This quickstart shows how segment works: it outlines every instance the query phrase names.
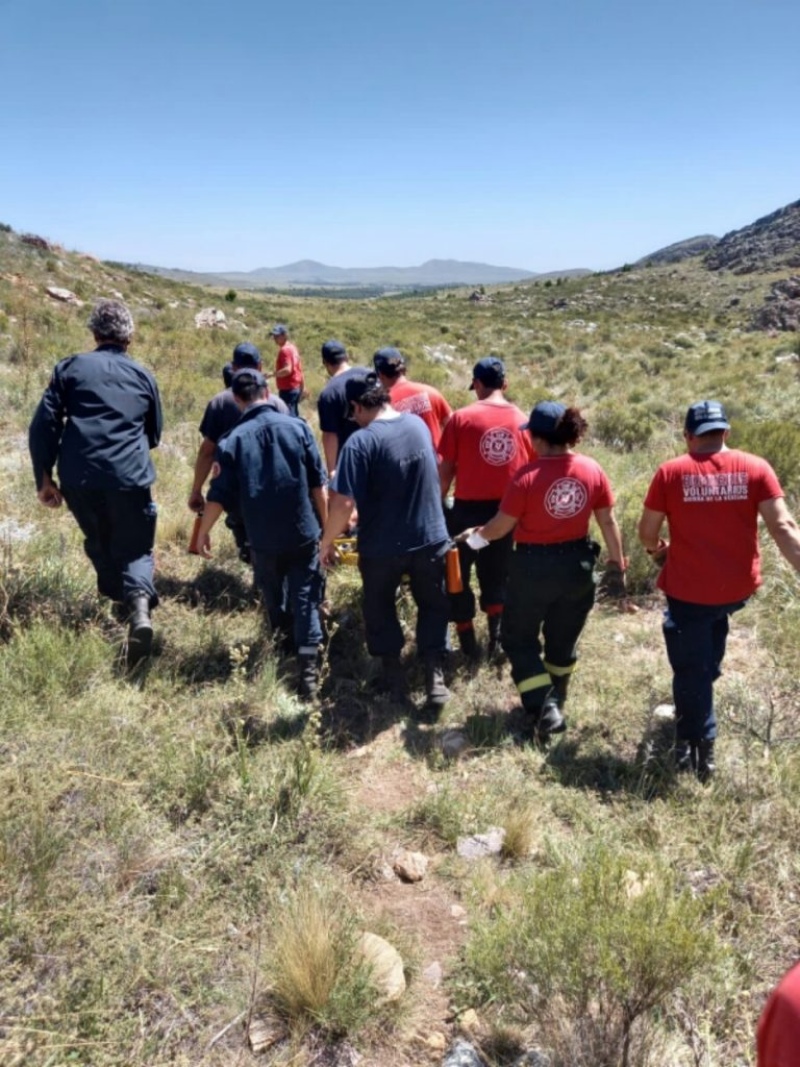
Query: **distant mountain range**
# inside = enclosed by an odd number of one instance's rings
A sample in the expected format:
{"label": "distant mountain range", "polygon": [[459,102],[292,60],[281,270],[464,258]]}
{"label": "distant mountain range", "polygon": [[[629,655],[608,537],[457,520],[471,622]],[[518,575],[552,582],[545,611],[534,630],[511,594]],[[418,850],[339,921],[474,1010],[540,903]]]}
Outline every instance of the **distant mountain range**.
{"label": "distant mountain range", "polygon": [[374,287],[387,289],[460,285],[470,286],[583,275],[591,273],[587,268],[543,273],[479,263],[433,259],[414,267],[345,268],[327,265],[313,260],[303,260],[273,268],[262,267],[249,272],[196,272],[138,264],[132,265],[135,269],[178,281],[201,285],[223,287],[228,286],[244,289],[307,287],[329,287],[333,288]]}

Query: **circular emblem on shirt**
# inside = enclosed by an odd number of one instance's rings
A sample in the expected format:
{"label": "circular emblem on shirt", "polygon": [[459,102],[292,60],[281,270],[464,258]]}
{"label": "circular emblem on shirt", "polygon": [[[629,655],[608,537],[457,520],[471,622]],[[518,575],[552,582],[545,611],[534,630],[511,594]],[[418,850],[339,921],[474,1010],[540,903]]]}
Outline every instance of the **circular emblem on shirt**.
{"label": "circular emblem on shirt", "polygon": [[505,428],[500,427],[487,430],[480,439],[479,447],[481,458],[488,464],[492,466],[500,466],[508,464],[515,456],[517,451],[517,443],[511,431]]}
{"label": "circular emblem on shirt", "polygon": [[580,513],[586,505],[588,497],[587,491],[584,485],[576,479],[567,477],[558,480],[552,484],[545,497],[545,508],[549,515],[557,519],[564,519],[572,517]]}

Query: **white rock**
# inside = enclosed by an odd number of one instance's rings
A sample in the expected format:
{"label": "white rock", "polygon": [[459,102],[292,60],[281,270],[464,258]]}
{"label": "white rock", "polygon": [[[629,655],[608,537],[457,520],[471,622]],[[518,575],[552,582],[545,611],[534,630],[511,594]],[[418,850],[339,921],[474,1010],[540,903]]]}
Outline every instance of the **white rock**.
{"label": "white rock", "polygon": [[401,880],[412,883],[421,881],[426,874],[429,862],[427,857],[422,853],[400,850],[393,858],[393,870]]}
{"label": "white rock", "polygon": [[657,719],[669,720],[674,718],[675,714],[675,709],[674,705],[668,704],[659,704],[653,711],[653,717]]}
{"label": "white rock", "polygon": [[74,293],[67,289],[53,286],[48,286],[46,289],[47,294],[53,298],[61,302],[67,303],[73,306],[82,307],[84,303]]}
{"label": "white rock", "polygon": [[500,854],[506,832],[503,828],[490,827],[486,833],[459,838],[457,842],[457,852],[462,858],[471,859],[476,859],[495,854]]}
{"label": "white rock", "polygon": [[372,980],[382,998],[389,1001],[399,999],[405,991],[406,983],[402,958],[394,947],[386,940],[373,933],[365,932],[359,940],[358,951],[370,968]]}
{"label": "white rock", "polygon": [[212,307],[203,309],[195,315],[195,322],[196,328],[218,328],[227,330],[226,316],[221,310]]}

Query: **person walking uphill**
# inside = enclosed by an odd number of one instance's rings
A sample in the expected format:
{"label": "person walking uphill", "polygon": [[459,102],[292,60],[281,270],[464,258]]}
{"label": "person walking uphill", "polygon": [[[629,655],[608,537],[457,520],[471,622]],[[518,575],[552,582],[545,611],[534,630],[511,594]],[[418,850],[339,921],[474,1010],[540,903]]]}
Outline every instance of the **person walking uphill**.
{"label": "person walking uphill", "polygon": [[275,367],[275,378],[279,397],[286,404],[290,414],[299,418],[298,405],[302,395],[304,386],[304,376],[299,352],[296,346],[288,340],[288,332],[286,326],[278,324],[271,330],[271,335],[278,349]]}
{"label": "person walking uphill", "polygon": [[427,428],[418,417],[393,411],[388,393],[374,372],[364,377],[347,380],[347,394],[358,429],[346,442],[340,455],[320,551],[323,563],[329,566],[336,562],[335,538],[347,528],[355,505],[359,511],[358,540],[359,565],[363,583],[363,610],[368,651],[373,656],[381,658],[383,687],[399,696],[405,687],[400,658],[405,638],[397,617],[396,594],[403,576],[409,575],[412,596],[417,606],[416,644],[418,654],[424,663],[427,704],[432,708],[441,708],[449,697],[442,670],[447,641],[448,603],[445,588],[445,554],[449,543],[439,495],[436,459]]}
{"label": "person walking uphill", "polygon": [[287,622],[283,609],[285,582],[300,667],[299,686],[301,697],[314,697],[318,682],[318,651],[323,637],[319,613],[323,592],[323,580],[319,562],[318,541],[327,513],[326,477],[312,433],[304,421],[276,412],[266,403],[267,383],[260,371],[244,369],[233,375],[232,392],[243,414],[238,424],[218,445],[216,456],[218,471],[210,484],[199,532],[201,554],[210,559],[209,534],[223,510],[235,509],[242,517],[251,549],[255,581],[260,590],[273,632],[281,631]]}
{"label": "person walking uphill", "polygon": [[368,372],[367,368],[350,365],[346,347],[336,339],[325,341],[321,348],[323,366],[329,379],[318,396],[317,405],[324,457],[329,477],[334,477],[338,456],[345,442],[359,428],[350,416],[350,406],[346,394],[347,382],[352,379],[364,379]]}
{"label": "person walking uphill", "polygon": [[443,429],[453,413],[447,401],[439,391],[426,383],[411,381],[406,377],[406,359],[397,348],[387,347],[378,350],[373,357],[373,365],[383,385],[389,390],[392,407],[398,411],[416,414],[425,422],[430,432],[434,447],[437,452]]}
{"label": "person walking uphill", "polygon": [[471,547],[482,552],[486,545],[513,532],[514,544],[510,559],[507,595],[503,620],[502,641],[534,738],[541,741],[567,728],[563,713],[569,681],[576,665],[578,640],[595,600],[594,566],[601,547],[588,538],[590,518],[595,516],[608,551],[606,586],[610,595],[624,596],[625,586],[621,536],[613,511],[614,500],[608,478],[595,460],[571,451],[588,429],[580,411],[549,400],[535,405],[526,426],[538,458],[517,472],[504,494],[498,513],[482,527],[466,532]]}
{"label": "person walking uphill", "polygon": [[[238,370],[251,369],[262,371],[261,353],[255,345],[249,342],[241,342],[235,346],[231,361],[223,370],[225,389],[219,392],[208,402],[199,428],[202,438],[195,461],[192,486],[187,503],[190,510],[198,514],[203,511],[205,504],[203,489],[211,471],[217,444],[239,421],[241,413],[231,390],[232,377]],[[226,524],[234,536],[242,562],[249,562],[250,555],[245,532],[240,517],[234,512],[230,512],[226,519]],[[288,415],[289,409],[278,396],[270,396],[267,389],[266,402],[278,412]]]}
{"label": "person walking uphill", "polygon": [[[455,501],[446,517],[451,534],[488,521],[496,513],[501,499],[514,474],[535,457],[529,438],[520,428],[526,415],[504,397],[507,384],[505,366],[499,358],[487,357],[475,363],[471,388],[476,394],[476,401],[454,413],[444,428],[439,446],[441,493],[445,498],[455,476]],[[474,629],[476,602],[470,587],[470,574],[475,565],[480,593],[480,605],[488,619],[490,656],[498,650],[511,542],[509,535],[496,541],[478,556],[465,542],[458,545],[464,592],[451,595],[451,616],[456,625],[460,646],[467,658],[476,661],[480,654]]]}
{"label": "person walking uphill", "polygon": [[[703,782],[716,773],[715,742],[717,732],[712,685],[720,675],[729,627],[729,616],[742,608],[761,583],[757,517],[761,516],[778,548],[795,570],[800,570],[800,530],[788,511],[777,476],[765,459],[726,446],[730,427],[722,404],[709,399],[692,404],[685,417],[684,432],[687,454],[664,463],[658,469],[649,488],[639,526],[639,539],[656,561],[663,564],[657,583],[668,600],[663,626],[667,654],[673,673],[673,695],[675,707],[675,758],[678,771],[694,771]],[[669,543],[659,537],[665,520],[669,523]]]}
{"label": "person walking uphill", "polygon": [[[47,507],[59,507],[64,500],[83,533],[85,550],[95,569],[99,593],[126,607],[129,617],[129,656],[132,661],[150,652],[153,634],[150,611],[159,602],[153,580],[156,512],[150,489],[156,477],[149,451],[158,445],[162,430],[162,412],[158,388],[151,373],[126,355],[135,327],[128,308],[118,301],[102,300],[96,304],[87,323],[97,345],[94,351],[71,355],[57,364],[29,427],[29,444],[38,498]],[[57,462],[59,483],[52,477]]]}

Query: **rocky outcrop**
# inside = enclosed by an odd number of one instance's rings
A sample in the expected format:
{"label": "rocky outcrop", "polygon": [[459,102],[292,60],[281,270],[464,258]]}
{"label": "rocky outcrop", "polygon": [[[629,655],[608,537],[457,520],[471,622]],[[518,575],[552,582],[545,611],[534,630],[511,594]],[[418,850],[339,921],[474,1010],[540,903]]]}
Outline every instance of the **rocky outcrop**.
{"label": "rocky outcrop", "polygon": [[800,267],[800,200],[780,209],[739,230],[727,234],[706,254],[704,262],[708,270],[728,269],[737,275],[761,271],[775,271],[785,267],[794,268]]}
{"label": "rocky outcrop", "polygon": [[675,243],[643,257],[634,263],[634,267],[641,267],[673,264],[706,252],[718,242],[719,238],[712,235],[701,235]]}
{"label": "rocky outcrop", "polygon": [[58,301],[78,307],[83,307],[83,302],[73,292],[65,288],[53,286],[46,286],[46,292],[50,297]]}
{"label": "rocky outcrop", "polygon": [[212,307],[203,309],[195,315],[195,326],[199,329],[220,329],[227,330],[227,323],[225,314],[220,310]]}
{"label": "rocky outcrop", "polygon": [[754,314],[752,328],[756,330],[779,331],[800,331],[800,276],[793,276],[773,284],[763,306]]}

